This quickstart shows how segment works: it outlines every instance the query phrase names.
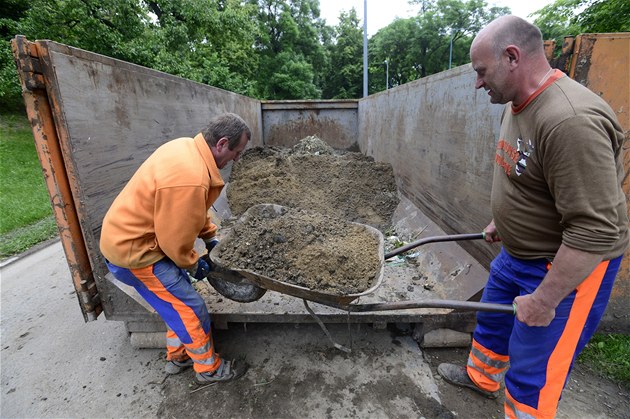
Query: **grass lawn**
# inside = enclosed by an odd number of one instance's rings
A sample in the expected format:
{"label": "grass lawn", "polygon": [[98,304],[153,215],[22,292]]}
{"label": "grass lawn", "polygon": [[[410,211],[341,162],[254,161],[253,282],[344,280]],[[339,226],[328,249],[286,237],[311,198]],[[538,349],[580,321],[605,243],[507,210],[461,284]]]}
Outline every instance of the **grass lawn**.
{"label": "grass lawn", "polygon": [[579,356],[578,361],[589,366],[594,370],[599,372],[603,376],[611,378],[630,387],[630,336],[619,334],[595,334],[584,350]]}
{"label": "grass lawn", "polygon": [[21,114],[0,114],[0,260],[26,250],[34,245],[57,235],[58,231],[52,214],[52,210],[42,171],[37,155],[30,125],[26,117]]}

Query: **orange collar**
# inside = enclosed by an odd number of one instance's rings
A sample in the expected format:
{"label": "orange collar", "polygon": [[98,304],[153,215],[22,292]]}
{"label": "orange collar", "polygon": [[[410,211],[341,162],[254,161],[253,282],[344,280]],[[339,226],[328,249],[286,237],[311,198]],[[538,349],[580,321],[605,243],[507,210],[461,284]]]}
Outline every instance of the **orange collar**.
{"label": "orange collar", "polygon": [[557,69],[556,68],[549,78],[535,91],[529,96],[525,102],[518,106],[514,106],[512,103],[512,114],[517,114],[520,112],[543,91],[557,80],[565,76],[563,72]]}

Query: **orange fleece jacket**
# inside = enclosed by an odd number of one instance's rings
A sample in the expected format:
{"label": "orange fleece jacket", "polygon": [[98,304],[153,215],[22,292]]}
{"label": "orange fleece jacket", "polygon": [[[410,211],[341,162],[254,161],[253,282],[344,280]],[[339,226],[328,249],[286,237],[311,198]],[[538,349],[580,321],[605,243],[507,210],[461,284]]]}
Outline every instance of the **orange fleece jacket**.
{"label": "orange fleece jacket", "polygon": [[195,138],[181,138],[170,141],[159,147],[139,168],[111,205],[103,221],[100,240],[101,253],[112,263],[125,268],[143,268],[156,262],[167,256],[180,268],[188,268],[196,263],[199,256],[194,249],[194,243],[197,237],[208,239],[216,234],[217,226],[210,222],[208,211],[222,190],[224,183],[210,149],[202,135],[198,134]]}

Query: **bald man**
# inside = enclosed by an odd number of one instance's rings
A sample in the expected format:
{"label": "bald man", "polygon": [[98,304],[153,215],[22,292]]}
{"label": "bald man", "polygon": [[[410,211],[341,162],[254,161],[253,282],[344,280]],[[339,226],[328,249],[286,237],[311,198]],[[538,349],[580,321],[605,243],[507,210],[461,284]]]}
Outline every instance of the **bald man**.
{"label": "bald man", "polygon": [[629,242],[626,198],[621,187],[624,174],[622,158],[623,131],[610,107],[598,96],[563,73],[550,67],[544,54],[542,36],[538,28],[516,16],[503,16],[493,21],[476,36],[470,50],[472,66],[477,75],[475,87],[486,91],[492,103],[505,105],[496,151],[491,203],[493,219],[485,230],[487,242],[501,242],[502,249],[492,263],[482,302],[516,304],[516,316],[479,312],[467,367],[441,363],[437,371],[450,383],[471,388],[489,397],[496,397],[501,383],[505,381],[505,417],[554,418],[563,388],[575,359],[594,333],[607,305],[620,262]]}

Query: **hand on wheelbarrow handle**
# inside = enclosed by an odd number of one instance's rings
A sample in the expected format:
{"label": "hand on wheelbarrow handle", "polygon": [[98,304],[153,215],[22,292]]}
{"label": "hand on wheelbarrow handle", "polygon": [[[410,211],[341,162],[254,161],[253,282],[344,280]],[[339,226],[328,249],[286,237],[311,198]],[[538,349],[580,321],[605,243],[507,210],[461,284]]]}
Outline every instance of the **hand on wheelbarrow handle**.
{"label": "hand on wheelbarrow handle", "polygon": [[485,233],[474,233],[472,234],[460,234],[452,235],[434,236],[423,238],[408,244],[395,249],[389,253],[385,254],[384,259],[386,260],[400,254],[424,244],[438,242],[454,241],[475,240],[485,239]]}

